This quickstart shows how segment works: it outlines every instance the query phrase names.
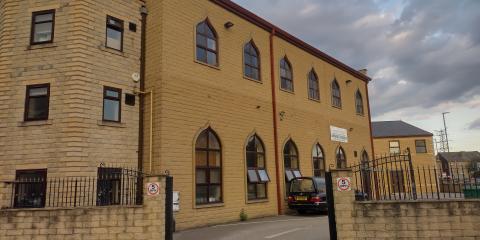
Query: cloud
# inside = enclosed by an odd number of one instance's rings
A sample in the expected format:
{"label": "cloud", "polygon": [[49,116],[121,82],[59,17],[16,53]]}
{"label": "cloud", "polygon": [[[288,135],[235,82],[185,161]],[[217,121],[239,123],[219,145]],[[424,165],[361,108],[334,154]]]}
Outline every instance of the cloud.
{"label": "cloud", "polygon": [[396,112],[404,112],[410,109],[416,109],[424,114],[441,106],[448,106],[453,109],[458,106],[478,104],[480,93],[480,38],[480,1],[474,0],[433,0],[429,1],[399,0],[382,1],[374,0],[347,0],[341,1],[319,0],[277,1],[236,0],[236,2],[270,20],[277,25],[351,66],[357,69],[368,68],[373,80],[370,86],[372,110],[374,117]]}
{"label": "cloud", "polygon": [[478,119],[470,123],[469,127],[468,128],[468,129],[473,130],[480,130],[480,118],[478,118]]}

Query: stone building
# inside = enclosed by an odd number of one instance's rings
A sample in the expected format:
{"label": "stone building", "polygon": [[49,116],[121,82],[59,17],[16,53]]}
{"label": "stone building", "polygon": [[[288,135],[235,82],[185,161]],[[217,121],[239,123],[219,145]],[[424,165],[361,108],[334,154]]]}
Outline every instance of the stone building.
{"label": "stone building", "polygon": [[[2,0],[0,4],[0,90],[2,98],[0,117],[0,169],[2,181],[10,181],[22,175],[24,170],[36,170],[25,174],[46,174],[50,176],[95,176],[101,163],[119,166],[137,166],[145,172],[155,174],[167,172],[174,177],[174,190],[180,193],[180,208],[175,217],[178,229],[237,220],[242,209],[252,218],[284,213],[288,180],[296,176],[322,176],[327,168],[343,168],[373,154],[368,93],[369,78],[364,71],[357,71],[228,0],[142,1],[110,0],[78,1],[56,0]],[[145,26],[141,25],[141,8],[144,4],[148,13]],[[142,40],[142,27],[146,28],[146,38]]]}
{"label": "stone building", "polygon": [[114,1],[16,0],[1,0],[0,5],[0,90],[2,98],[0,106],[0,180],[13,180],[18,171],[35,169],[45,171],[48,176],[76,176],[97,174],[97,167],[102,164],[133,167],[137,165],[139,107],[135,102],[134,88],[136,84],[132,80],[132,73],[140,72],[141,15],[139,10],[143,3],[139,0],[128,1],[118,4]]}
{"label": "stone building", "polygon": [[[285,212],[286,180],[296,175],[310,176],[323,174],[325,168],[349,165],[359,161],[361,155],[372,156],[370,132],[367,84],[370,78],[309,45],[230,1],[146,1],[149,12],[147,24],[146,92],[153,92],[153,147],[152,170],[145,162],[145,170],[155,172],[169,171],[174,178],[174,190],[180,193],[180,209],[175,215],[178,229],[238,220],[242,209],[251,217],[274,215]],[[145,123],[145,156],[149,155],[148,135],[150,123]],[[147,96],[145,120],[150,119],[149,102]]]}
{"label": "stone building", "polygon": [[440,152],[437,154],[437,158],[440,165],[441,165],[442,171],[446,175],[452,175],[452,171],[457,171],[457,169],[462,169],[459,171],[467,171],[480,172],[480,152],[476,151],[463,151],[459,152]]}
{"label": "stone building", "polygon": [[379,121],[377,122],[372,122],[372,132],[375,154],[381,155],[390,154],[399,154],[403,153],[409,148],[414,166],[414,167],[423,166],[435,167],[435,154],[433,144],[433,134],[429,132],[402,121]]}

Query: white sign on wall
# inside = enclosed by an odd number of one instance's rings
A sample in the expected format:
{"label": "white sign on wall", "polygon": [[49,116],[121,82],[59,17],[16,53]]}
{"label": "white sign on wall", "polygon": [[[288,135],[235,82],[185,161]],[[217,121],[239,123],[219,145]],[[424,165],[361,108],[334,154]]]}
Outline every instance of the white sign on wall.
{"label": "white sign on wall", "polygon": [[178,212],[180,209],[180,205],[179,192],[177,191],[173,191],[173,210],[174,212]]}
{"label": "white sign on wall", "polygon": [[348,136],[347,129],[339,128],[334,126],[330,126],[331,138],[332,141],[340,142],[345,143],[349,142],[348,141]]}

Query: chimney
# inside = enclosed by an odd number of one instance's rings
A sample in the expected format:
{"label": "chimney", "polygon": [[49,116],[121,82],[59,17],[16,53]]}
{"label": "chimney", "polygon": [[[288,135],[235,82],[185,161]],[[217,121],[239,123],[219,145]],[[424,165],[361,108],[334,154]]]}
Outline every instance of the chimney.
{"label": "chimney", "polygon": [[359,71],[359,72],[365,75],[368,75],[368,70],[366,69],[362,69],[357,71]]}

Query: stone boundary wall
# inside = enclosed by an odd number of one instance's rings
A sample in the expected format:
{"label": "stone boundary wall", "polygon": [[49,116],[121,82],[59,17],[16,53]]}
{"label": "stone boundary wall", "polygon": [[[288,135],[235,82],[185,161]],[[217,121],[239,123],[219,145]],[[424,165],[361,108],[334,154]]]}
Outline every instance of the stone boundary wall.
{"label": "stone boundary wall", "polygon": [[165,221],[165,176],[156,176],[144,178],[145,185],[149,182],[156,182],[160,183],[160,194],[153,196],[144,195],[144,204],[137,206],[118,206],[62,209],[4,209],[0,210],[0,239],[5,240],[30,239],[38,240],[49,239],[117,239],[164,239]]}
{"label": "stone boundary wall", "polygon": [[[354,202],[354,191],[344,192],[339,192],[334,185],[335,212],[336,218],[338,239],[451,239],[480,239],[480,200],[464,200],[458,199],[438,201],[437,200],[427,201],[396,201],[374,202]],[[348,170],[332,170],[333,183],[336,184],[336,177],[346,177],[351,176],[352,172]]]}

